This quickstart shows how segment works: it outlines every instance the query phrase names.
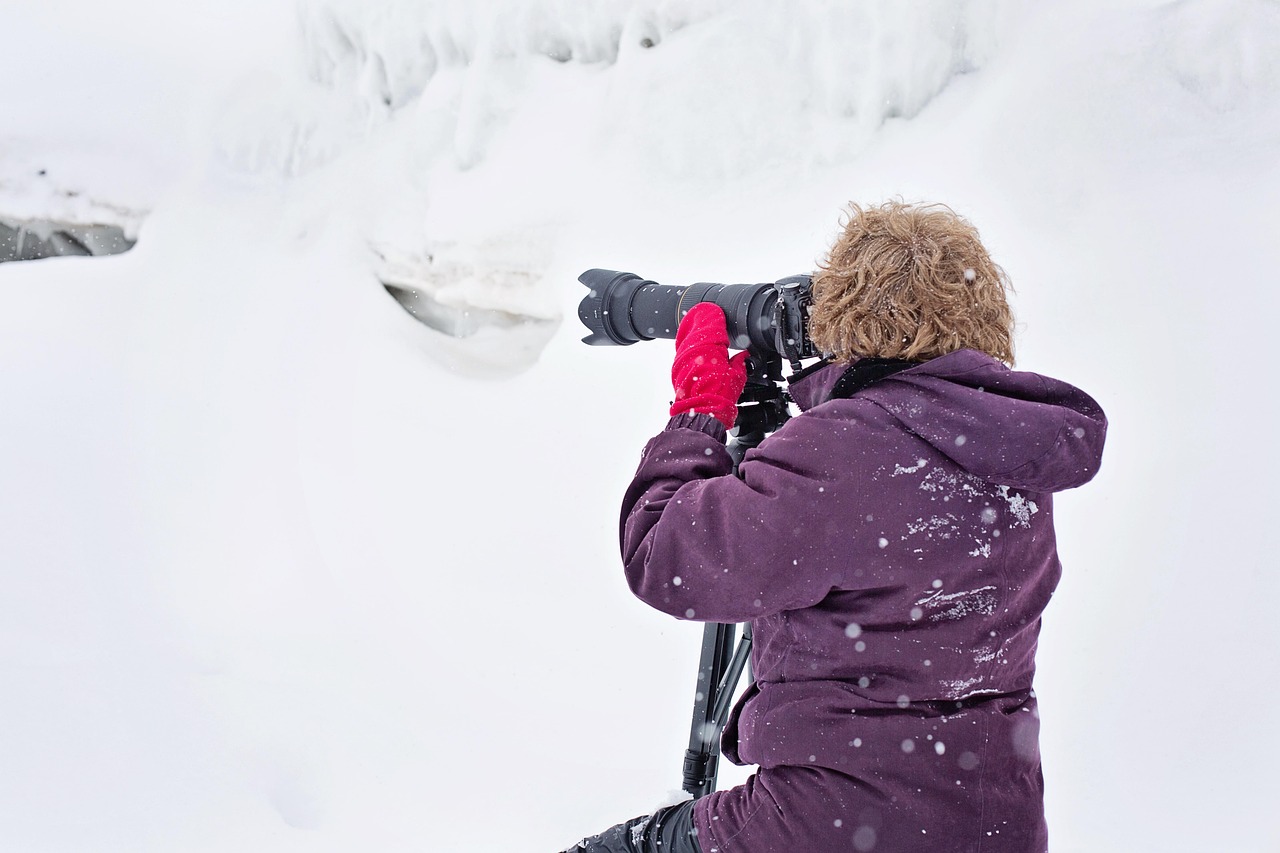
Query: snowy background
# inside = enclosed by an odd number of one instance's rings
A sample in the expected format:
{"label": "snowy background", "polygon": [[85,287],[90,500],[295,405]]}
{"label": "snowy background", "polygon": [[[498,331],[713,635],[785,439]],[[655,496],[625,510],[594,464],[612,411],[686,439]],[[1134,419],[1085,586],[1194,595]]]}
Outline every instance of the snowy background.
{"label": "snowy background", "polygon": [[[1096,853],[1279,852],[1280,559],[1275,557],[1278,385],[1268,367],[1280,299],[1280,3],[1270,0],[1068,3],[706,0],[311,0],[269,3],[246,0],[7,3],[0,31],[0,217],[114,222],[139,239],[128,254],[0,265],[0,851],[548,851],[654,806],[678,786],[701,629],[646,610],[626,590],[616,553],[616,508],[644,440],[665,423],[670,343],[592,350],[579,344],[577,273],[592,266],[635,271],[662,282],[767,281],[814,267],[849,200],[943,200],[973,220],[1017,287],[1021,366],[1067,379],[1098,397],[1113,425],[1098,481],[1057,503],[1065,578],[1046,618],[1038,676],[1053,850]],[[435,329],[414,320],[381,283],[406,283],[425,295]]]}

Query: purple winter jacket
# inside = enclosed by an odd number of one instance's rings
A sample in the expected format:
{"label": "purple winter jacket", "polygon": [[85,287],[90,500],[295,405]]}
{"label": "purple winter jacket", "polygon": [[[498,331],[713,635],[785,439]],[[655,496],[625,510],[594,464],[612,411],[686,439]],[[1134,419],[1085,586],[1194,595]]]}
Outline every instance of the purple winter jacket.
{"label": "purple winter jacket", "polygon": [[[753,623],[753,685],[734,710],[722,740],[723,753],[733,762],[770,768],[813,765],[843,773],[865,788],[869,804],[911,816],[911,833],[924,831],[937,848],[1030,852],[1046,848],[1033,674],[1040,617],[1061,575],[1052,520],[1051,493],[1087,483],[1099,469],[1107,423],[1097,402],[1070,385],[1031,373],[1013,371],[985,354],[963,349],[896,373],[844,399],[828,399],[846,364],[825,366],[793,384],[790,393],[802,412],[746,455],[735,478],[719,422],[706,415],[679,415],[648,444],[624,501],[621,536],[626,575],[633,592],[651,606],[685,620]],[[694,814],[703,827],[711,819],[704,804]]]}

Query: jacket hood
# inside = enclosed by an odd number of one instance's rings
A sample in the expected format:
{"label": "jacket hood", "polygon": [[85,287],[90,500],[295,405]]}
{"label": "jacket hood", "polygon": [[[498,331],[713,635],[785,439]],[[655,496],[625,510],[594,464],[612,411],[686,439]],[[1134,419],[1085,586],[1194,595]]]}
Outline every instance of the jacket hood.
{"label": "jacket hood", "polygon": [[801,376],[790,388],[791,397],[803,411],[832,406],[832,414],[853,401],[871,401],[901,423],[903,427],[971,474],[993,484],[1037,492],[1054,492],[1076,487],[1092,479],[1100,467],[1108,420],[1097,402],[1082,391],[1066,383],[1029,372],[1014,371],[992,357],[974,350],[959,350],[893,374],[855,393],[850,401],[830,400],[831,391],[849,364],[831,364]]}

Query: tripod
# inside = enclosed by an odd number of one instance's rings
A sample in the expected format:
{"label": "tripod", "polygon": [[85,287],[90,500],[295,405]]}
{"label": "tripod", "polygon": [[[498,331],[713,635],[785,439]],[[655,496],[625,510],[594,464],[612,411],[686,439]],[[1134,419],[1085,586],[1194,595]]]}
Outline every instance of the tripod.
{"label": "tripod", "polygon": [[[715,791],[720,751],[720,737],[730,710],[735,689],[748,662],[752,641],[751,623],[739,625],[709,623],[705,626],[696,686],[689,744],[683,763],[683,790],[697,798]],[[781,356],[761,358],[753,354],[747,362],[748,381],[738,402],[737,435],[729,442],[728,449],[734,462],[734,476],[747,450],[756,446],[789,418],[789,398],[781,386]]]}

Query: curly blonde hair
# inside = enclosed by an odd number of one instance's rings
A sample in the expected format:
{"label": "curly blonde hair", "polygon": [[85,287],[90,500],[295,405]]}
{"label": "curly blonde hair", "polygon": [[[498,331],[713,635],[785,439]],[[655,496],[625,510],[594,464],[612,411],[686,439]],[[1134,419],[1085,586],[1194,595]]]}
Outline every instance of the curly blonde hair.
{"label": "curly blonde hair", "polygon": [[817,346],[844,363],[864,356],[922,361],[964,348],[982,351],[1005,363],[1013,365],[1013,316],[1006,297],[1011,285],[1005,272],[990,259],[975,227],[944,204],[914,205],[897,200],[866,208],[851,202],[843,230],[814,275],[810,335]]}

